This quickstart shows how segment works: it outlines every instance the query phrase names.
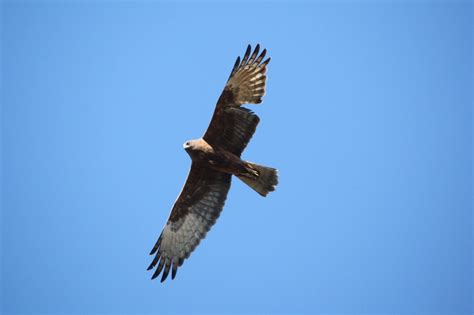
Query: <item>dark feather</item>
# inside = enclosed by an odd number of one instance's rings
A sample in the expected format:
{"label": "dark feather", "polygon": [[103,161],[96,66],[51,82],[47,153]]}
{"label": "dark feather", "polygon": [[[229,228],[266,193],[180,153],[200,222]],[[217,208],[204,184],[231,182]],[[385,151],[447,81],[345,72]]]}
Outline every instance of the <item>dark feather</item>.
{"label": "dark feather", "polygon": [[266,53],[267,50],[265,48],[255,62],[256,64],[260,64],[260,63],[263,59],[265,57]]}
{"label": "dark feather", "polygon": [[165,268],[164,268],[161,280],[159,281],[162,282],[167,279],[167,277],[169,273],[170,269],[170,265],[171,263],[169,258],[166,258]]}
{"label": "dark feather", "polygon": [[242,61],[241,65],[245,65],[246,64],[250,54],[251,50],[251,45],[248,45],[246,51],[242,60]]}
{"label": "dark feather", "polygon": [[157,251],[160,246],[162,238],[161,235],[160,235],[157,241],[152,249],[150,253],[150,255],[152,255]]}
{"label": "dark feather", "polygon": [[230,76],[229,74],[229,78],[232,77],[232,76],[238,68],[240,64],[240,56],[238,56],[235,63],[233,67]]}
{"label": "dark feather", "polygon": [[260,46],[258,43],[247,64],[252,64],[256,57],[259,51],[260,47]]}
{"label": "dark feather", "polygon": [[178,262],[174,260],[173,259],[172,266],[172,272],[171,279],[174,279],[176,275],[178,266]]}
{"label": "dark feather", "polygon": [[265,66],[268,65],[269,61],[270,63],[271,57],[267,58],[261,65],[261,66]]}
{"label": "dark feather", "polygon": [[161,256],[157,255],[155,257],[147,269],[148,270],[150,270],[154,268],[158,261],[160,257]]}
{"label": "dark feather", "polygon": [[161,272],[164,266],[165,258],[161,257],[161,258],[159,262],[158,266],[152,277],[152,279],[155,279]]}

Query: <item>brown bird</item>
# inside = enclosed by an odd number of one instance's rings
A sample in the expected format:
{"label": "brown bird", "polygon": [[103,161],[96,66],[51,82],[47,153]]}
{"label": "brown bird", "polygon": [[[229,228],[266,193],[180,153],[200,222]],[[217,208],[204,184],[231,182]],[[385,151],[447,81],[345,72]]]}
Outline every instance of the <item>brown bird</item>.
{"label": "brown bird", "polygon": [[277,169],[260,165],[242,160],[240,156],[253,135],[259,122],[259,117],[250,110],[241,106],[247,103],[260,104],[265,93],[266,77],[266,68],[271,58],[262,61],[266,54],[266,49],[258,55],[261,46],[257,45],[251,55],[251,46],[249,45],[242,60],[238,56],[225,87],[218,100],[210,125],[202,138],[185,142],[183,147],[190,156],[192,161],[191,168],[184,186],[173,207],[167,222],[150,254],[155,256],[147,270],[151,270],[158,265],[151,279],[155,279],[162,271],[161,283],[166,279],[171,268],[172,272],[171,279],[175,278],[177,270],[190,255],[214,224],[222,211],[231,183],[232,174],[236,176],[262,196],[266,196],[270,191],[274,191],[278,181]]}

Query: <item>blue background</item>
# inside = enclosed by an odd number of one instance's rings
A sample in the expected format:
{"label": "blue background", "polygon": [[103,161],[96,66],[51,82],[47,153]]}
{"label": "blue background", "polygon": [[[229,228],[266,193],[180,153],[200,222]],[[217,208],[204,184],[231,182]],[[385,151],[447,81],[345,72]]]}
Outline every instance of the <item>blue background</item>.
{"label": "blue background", "polygon": [[[103,2],[6,2],[2,4],[1,26],[2,30],[2,309],[4,313],[425,313],[467,314],[473,312],[472,233],[472,167],[473,7],[471,2],[361,2],[273,3],[236,2],[232,4],[203,3]],[[237,55],[242,55],[248,43],[266,46],[272,59],[264,104],[252,107],[262,119],[256,134],[242,157],[280,169],[280,186],[267,198],[263,198],[235,180],[222,216],[172,282],[150,281],[148,253],[156,240],[187,175],[190,162],[181,143],[202,135]]]}

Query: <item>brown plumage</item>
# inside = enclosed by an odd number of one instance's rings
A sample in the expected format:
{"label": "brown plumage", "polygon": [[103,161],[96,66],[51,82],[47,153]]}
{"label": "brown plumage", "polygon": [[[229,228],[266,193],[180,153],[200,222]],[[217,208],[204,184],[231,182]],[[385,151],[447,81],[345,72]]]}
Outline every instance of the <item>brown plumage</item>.
{"label": "brown plumage", "polygon": [[241,160],[240,156],[253,135],[259,122],[259,117],[248,109],[240,106],[247,103],[260,104],[265,93],[266,71],[270,58],[262,62],[266,53],[264,49],[259,56],[259,44],[251,55],[251,47],[249,44],[242,60],[238,56],[225,87],[218,101],[209,126],[202,139],[187,141],[183,147],[192,159],[192,165],[185,184],[173,207],[167,222],[150,254],[155,256],[147,270],[157,267],[151,279],[155,279],[162,271],[161,282],[165,280],[171,270],[171,278],[175,278],[177,270],[190,255],[218,218],[223,208],[231,183],[232,174],[236,176],[262,196],[266,196],[269,192],[273,191],[278,183],[278,178],[276,169]]}

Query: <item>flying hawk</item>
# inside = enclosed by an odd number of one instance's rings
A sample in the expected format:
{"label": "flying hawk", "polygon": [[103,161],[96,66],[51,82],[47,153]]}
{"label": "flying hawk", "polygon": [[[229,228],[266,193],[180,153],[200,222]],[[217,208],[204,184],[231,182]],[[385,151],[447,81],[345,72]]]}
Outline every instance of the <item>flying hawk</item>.
{"label": "flying hawk", "polygon": [[259,54],[260,47],[258,44],[251,55],[251,46],[249,45],[242,60],[238,56],[225,87],[218,100],[210,125],[202,138],[185,142],[182,146],[192,159],[191,168],[183,188],[173,207],[168,220],[150,254],[155,256],[147,270],[157,267],[151,279],[156,278],[162,271],[161,283],[166,279],[171,268],[172,272],[171,279],[175,278],[177,270],[190,255],[214,224],[222,211],[231,183],[232,174],[236,176],[262,196],[266,196],[270,191],[274,191],[278,181],[277,170],[273,168],[264,166],[241,160],[240,156],[254,133],[259,122],[259,117],[250,110],[240,105],[248,103],[260,104],[265,93],[266,71],[270,58],[262,62],[266,53],[266,49]]}

